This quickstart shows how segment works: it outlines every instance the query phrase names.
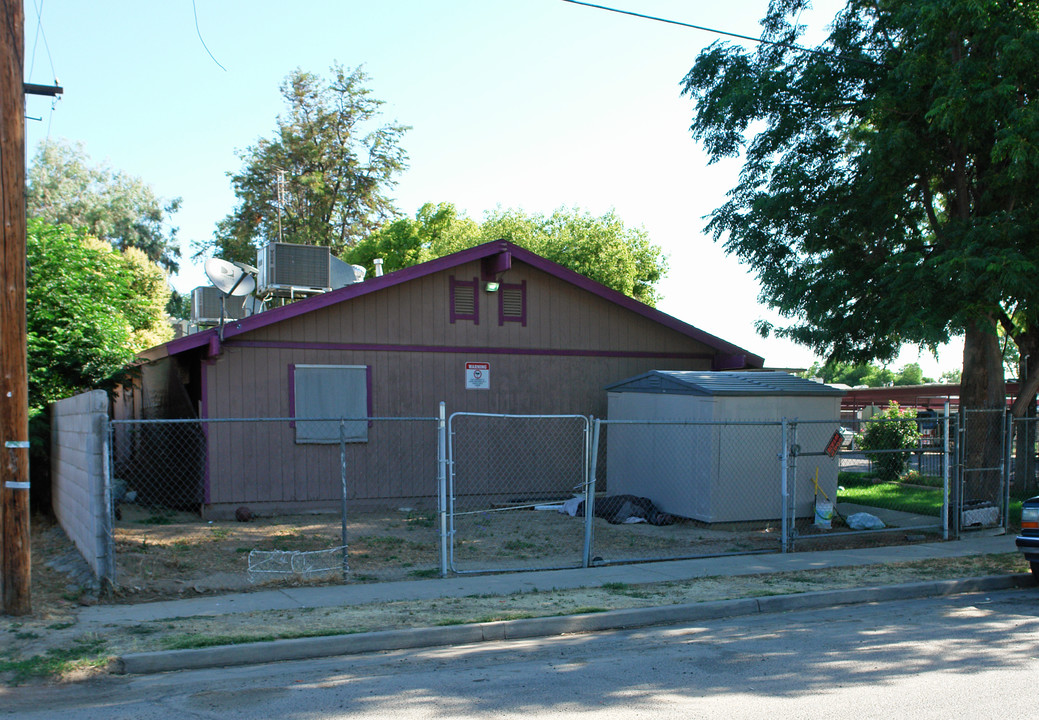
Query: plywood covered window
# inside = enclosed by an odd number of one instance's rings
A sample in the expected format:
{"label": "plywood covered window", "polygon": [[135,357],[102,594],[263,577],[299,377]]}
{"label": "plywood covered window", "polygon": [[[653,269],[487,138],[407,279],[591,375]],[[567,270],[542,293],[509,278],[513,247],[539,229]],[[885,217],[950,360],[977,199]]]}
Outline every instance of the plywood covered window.
{"label": "plywood covered window", "polygon": [[471,320],[475,324],[479,324],[479,281],[475,277],[471,280],[458,280],[452,275],[450,279],[450,322],[454,323],[458,320]]}
{"label": "plywood covered window", "polygon": [[525,326],[527,318],[526,307],[526,281],[524,280],[519,283],[502,283],[499,287],[499,325],[509,322],[518,322]]}
{"label": "plywood covered window", "polygon": [[[343,425],[346,442],[368,442],[368,418],[370,414],[370,375],[368,366],[328,365],[290,365],[292,405],[297,444],[338,444],[340,440],[340,419],[348,419]],[[322,418],[322,420],[306,420],[306,418]]]}

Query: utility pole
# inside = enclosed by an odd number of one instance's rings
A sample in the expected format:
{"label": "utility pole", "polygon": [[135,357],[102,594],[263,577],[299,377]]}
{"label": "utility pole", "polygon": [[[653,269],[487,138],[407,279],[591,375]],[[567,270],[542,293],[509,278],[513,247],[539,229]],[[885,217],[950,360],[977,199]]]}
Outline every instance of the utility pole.
{"label": "utility pole", "polygon": [[0,512],[0,577],[4,612],[11,615],[25,615],[31,612],[30,584],[31,568],[30,564],[27,379],[25,295],[26,233],[25,202],[25,110],[23,81],[24,29],[23,0],[0,0],[3,15],[0,27]]}

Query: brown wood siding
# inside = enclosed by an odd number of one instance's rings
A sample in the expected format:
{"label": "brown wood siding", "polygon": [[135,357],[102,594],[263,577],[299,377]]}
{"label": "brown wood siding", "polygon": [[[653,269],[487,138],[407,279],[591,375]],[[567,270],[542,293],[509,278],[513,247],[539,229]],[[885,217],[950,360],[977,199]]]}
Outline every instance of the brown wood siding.
{"label": "brown wood siding", "polygon": [[[517,263],[503,279],[513,284],[526,280],[527,326],[514,321],[498,325],[498,297],[480,290],[479,324],[462,320],[450,323],[449,274],[463,280],[481,276],[477,262],[320,309],[227,341],[220,355],[206,364],[206,415],[210,418],[287,418],[293,413],[289,403],[289,367],[295,364],[365,365],[371,367],[371,404],[374,417],[436,417],[440,400],[446,403],[448,413],[463,411],[520,414],[606,415],[605,385],[653,369],[710,369],[712,350],[697,341],[531,267]],[[337,503],[340,497],[339,445],[297,445],[288,421],[209,424],[208,502],[212,505],[278,503]],[[386,421],[373,422],[367,443],[347,444],[348,498],[352,500],[386,500],[436,497],[436,426],[434,422]],[[467,361],[490,362],[490,390],[466,390],[464,366]],[[358,344],[383,346],[376,349],[349,349]]]}

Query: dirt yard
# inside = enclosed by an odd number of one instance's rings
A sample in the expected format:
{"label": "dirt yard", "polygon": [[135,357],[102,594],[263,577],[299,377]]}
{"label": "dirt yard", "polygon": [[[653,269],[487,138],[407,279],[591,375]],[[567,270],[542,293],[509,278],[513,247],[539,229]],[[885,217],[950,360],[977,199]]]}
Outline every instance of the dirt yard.
{"label": "dirt yard", "polygon": [[[289,584],[342,582],[342,523],[337,515],[302,515],[252,518],[248,521],[202,521],[195,515],[125,506],[115,530],[117,569],[115,601],[135,602]],[[520,509],[499,508],[455,515],[449,561],[452,571],[465,572],[572,567],[582,564],[585,518],[528,508]],[[436,514],[403,508],[394,511],[351,513],[347,529],[347,582],[372,582],[437,577],[440,571],[440,531]],[[663,527],[644,523],[612,525],[597,517],[593,522],[593,563],[605,563],[779,550],[780,528],[767,524],[725,528],[710,527],[689,520]],[[836,527],[819,538],[820,532],[809,526],[803,527],[808,550],[933,540],[936,536],[893,534],[871,538],[848,534]],[[301,568],[303,561],[327,569],[327,573],[267,572],[260,559],[271,560],[274,552],[275,569]]]}

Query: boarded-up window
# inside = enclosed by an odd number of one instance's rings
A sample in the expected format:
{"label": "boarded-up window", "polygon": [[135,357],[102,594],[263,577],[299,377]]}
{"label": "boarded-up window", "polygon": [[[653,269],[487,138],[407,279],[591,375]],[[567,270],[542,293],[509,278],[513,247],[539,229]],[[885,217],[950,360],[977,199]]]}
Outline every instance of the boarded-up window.
{"label": "boarded-up window", "polygon": [[518,322],[526,327],[526,280],[513,284],[502,283],[499,287],[499,326],[507,322]]}
{"label": "boarded-up window", "polygon": [[369,394],[369,373],[367,366],[295,365],[292,369],[293,412],[297,443],[320,444],[336,444],[340,442],[340,424],[347,442],[368,442]]}
{"label": "boarded-up window", "polygon": [[478,290],[479,284],[478,279],[474,277],[471,281],[465,280],[457,280],[454,276],[450,276],[450,303],[451,309],[450,322],[454,323],[458,320],[472,320],[475,324],[479,324],[479,297]]}

